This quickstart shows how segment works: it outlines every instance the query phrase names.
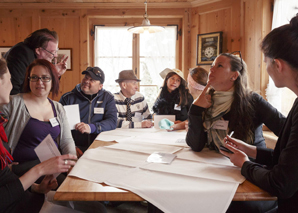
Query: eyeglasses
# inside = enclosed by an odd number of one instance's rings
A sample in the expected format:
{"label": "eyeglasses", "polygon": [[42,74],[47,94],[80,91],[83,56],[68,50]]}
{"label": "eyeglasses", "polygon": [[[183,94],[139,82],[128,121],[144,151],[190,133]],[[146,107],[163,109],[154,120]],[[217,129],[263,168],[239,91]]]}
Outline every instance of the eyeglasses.
{"label": "eyeglasses", "polygon": [[97,76],[102,77],[102,72],[101,74],[100,70],[95,69],[92,67],[87,67],[86,71],[91,71]]}
{"label": "eyeglasses", "polygon": [[42,47],[41,46],[42,49],[49,53],[55,58],[55,53],[56,55],[59,49],[55,50],[54,53],[51,52]]}
{"label": "eyeglasses", "polygon": [[49,82],[53,79],[50,78],[52,77],[46,76],[39,77],[34,75],[30,77],[27,78],[32,82],[36,82],[40,80],[43,82]]}
{"label": "eyeglasses", "polygon": [[237,56],[240,57],[241,61],[242,69],[241,67],[240,73],[243,69],[243,61],[241,53],[241,51],[235,51],[230,54],[232,54]]}

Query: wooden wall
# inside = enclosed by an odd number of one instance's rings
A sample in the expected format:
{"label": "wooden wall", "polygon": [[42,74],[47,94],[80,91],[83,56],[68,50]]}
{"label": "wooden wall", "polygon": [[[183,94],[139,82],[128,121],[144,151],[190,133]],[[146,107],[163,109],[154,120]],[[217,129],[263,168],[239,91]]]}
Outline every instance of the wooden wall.
{"label": "wooden wall", "polygon": [[[219,31],[223,31],[223,52],[241,51],[244,59],[247,63],[249,67],[249,74],[253,82],[252,89],[263,91],[268,81],[268,75],[264,72],[261,53],[259,49],[259,44],[262,38],[270,31],[272,14],[271,9],[272,0],[223,0],[217,2],[197,7],[190,8],[187,4],[178,5],[174,3],[170,3],[162,7],[156,6],[152,9],[148,4],[148,8],[149,19],[163,20],[180,20],[181,25],[182,35],[179,39],[180,48],[177,67],[183,70],[187,76],[188,68],[196,66],[196,58],[197,34],[213,32]],[[115,8],[106,6],[102,7],[95,3],[91,4],[77,3],[64,4],[54,3],[0,3],[0,46],[12,46],[18,42],[22,41],[32,32],[41,28],[47,28],[57,31],[59,38],[59,48],[72,48],[72,71],[68,71],[62,76],[59,97],[55,98],[59,100],[61,95],[73,89],[76,84],[80,82],[82,78],[81,71],[88,66],[92,66],[93,57],[92,48],[93,38],[90,34],[90,28],[92,28],[92,23],[99,22],[104,19],[127,18],[139,20],[143,17],[144,11],[143,5],[136,7],[127,8],[127,6],[120,7]],[[209,70],[209,66],[204,67]]]}
{"label": "wooden wall", "polygon": [[[248,66],[248,71],[251,87],[254,91],[258,92],[264,96],[266,87],[269,79],[263,63],[262,56],[259,46],[262,39],[271,29],[273,0],[226,0],[224,1],[218,2],[194,8],[191,11],[191,28],[190,32],[191,46],[191,52],[190,63],[192,68],[196,65],[197,49],[197,34],[207,33],[221,31],[223,32],[223,52],[241,51],[243,59],[244,59]],[[209,70],[210,66],[205,65],[204,68]]]}

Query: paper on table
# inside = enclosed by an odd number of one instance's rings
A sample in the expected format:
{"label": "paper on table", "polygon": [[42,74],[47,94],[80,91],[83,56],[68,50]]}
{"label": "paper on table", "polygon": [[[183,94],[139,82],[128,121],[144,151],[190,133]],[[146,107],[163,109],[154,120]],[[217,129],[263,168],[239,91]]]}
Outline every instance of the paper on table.
{"label": "paper on table", "polygon": [[155,152],[153,153],[147,158],[147,162],[157,163],[170,164],[171,164],[171,162],[175,159],[177,155],[168,153]]}
{"label": "paper on table", "polygon": [[79,105],[77,104],[73,104],[75,105],[65,105],[64,108],[66,112],[66,114],[70,128],[71,130],[75,129],[75,125],[79,123],[80,123],[80,116]]}
{"label": "paper on table", "polygon": [[204,148],[203,150],[199,152],[195,152],[190,149],[192,148],[184,148],[183,150],[179,151],[178,155],[177,153],[177,158],[186,160],[202,162],[212,164],[223,165],[235,167],[231,162],[230,159],[219,153],[218,153],[214,150],[209,150],[208,148]]}
{"label": "paper on table", "polygon": [[[34,150],[36,154],[41,162],[45,161],[51,158],[56,156],[60,156],[61,155],[58,149],[56,144],[53,140],[50,134],[49,133],[46,137]],[[60,174],[56,174],[54,176],[56,177]]]}
{"label": "paper on table", "polygon": [[157,151],[159,152],[170,153],[175,153],[181,150],[182,148],[183,147],[170,146],[161,144],[157,144],[141,142],[128,142],[124,143],[117,143],[113,145],[104,147],[110,149],[117,149],[130,151],[137,152],[145,153],[150,154]]}
{"label": "paper on table", "polygon": [[141,169],[135,168],[120,176],[115,175],[106,182],[105,183],[109,185],[129,190],[137,194],[160,209],[164,212],[178,213],[185,212],[197,212],[220,213],[225,213],[233,198],[239,184],[235,183],[227,182],[190,177],[178,175],[171,175],[161,172],[145,171]]}
{"label": "paper on table", "polygon": [[175,115],[158,115],[154,114],[154,128],[159,129],[160,129],[159,126],[159,121],[166,118],[167,119],[173,122],[175,121]]}

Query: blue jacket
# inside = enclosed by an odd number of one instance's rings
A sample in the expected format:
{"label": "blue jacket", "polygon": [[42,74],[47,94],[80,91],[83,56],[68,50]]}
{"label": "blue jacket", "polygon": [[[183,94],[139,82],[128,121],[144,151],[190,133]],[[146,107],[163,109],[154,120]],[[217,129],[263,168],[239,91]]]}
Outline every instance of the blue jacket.
{"label": "blue jacket", "polygon": [[[82,93],[80,84],[79,84],[70,92],[65,93],[61,98],[59,102],[63,105],[79,104],[80,116],[81,121],[89,125],[91,129],[91,134],[82,134],[78,131],[72,129],[72,135],[76,145],[87,148],[94,140],[99,133],[103,131],[107,131],[115,129],[117,124],[117,109],[115,103],[114,96],[108,91],[101,89],[97,94],[91,101],[86,97]],[[100,109],[99,112],[98,113],[94,113],[94,108]],[[100,112],[103,111],[103,114]]]}

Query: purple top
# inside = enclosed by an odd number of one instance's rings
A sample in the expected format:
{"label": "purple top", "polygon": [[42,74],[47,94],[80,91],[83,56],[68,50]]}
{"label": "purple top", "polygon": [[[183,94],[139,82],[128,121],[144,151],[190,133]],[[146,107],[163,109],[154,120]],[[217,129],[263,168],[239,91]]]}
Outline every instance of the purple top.
{"label": "purple top", "polygon": [[[56,140],[60,133],[60,125],[53,127],[49,121],[45,122],[31,117],[28,122],[21,135],[17,145],[13,154],[14,162],[18,162],[20,163],[34,160],[38,159],[38,158],[34,150],[43,140],[48,134],[50,134],[58,147]],[[56,110],[53,103],[49,98],[50,103],[51,103],[55,118],[57,115]]]}

